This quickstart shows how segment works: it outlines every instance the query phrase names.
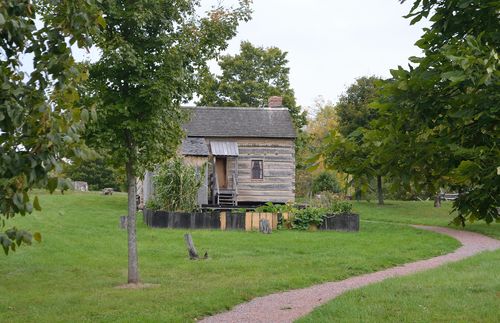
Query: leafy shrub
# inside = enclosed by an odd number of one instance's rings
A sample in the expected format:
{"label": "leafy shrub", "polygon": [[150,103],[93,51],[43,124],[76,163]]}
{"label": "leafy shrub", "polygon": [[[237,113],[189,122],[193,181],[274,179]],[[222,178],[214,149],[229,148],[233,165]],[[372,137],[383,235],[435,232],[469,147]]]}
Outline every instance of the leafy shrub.
{"label": "leafy shrub", "polygon": [[255,209],[256,212],[275,213],[292,213],[296,210],[293,204],[292,203],[282,204],[274,204],[271,202],[266,202],[265,204]]}
{"label": "leafy shrub", "polygon": [[162,207],[162,206],[159,202],[157,198],[150,198],[146,203],[146,208],[149,209],[156,211],[156,210],[160,210]]}
{"label": "leafy shrub", "polygon": [[293,220],[292,225],[293,229],[303,230],[307,230],[311,224],[318,226],[322,224],[324,219],[326,215],[326,211],[322,208],[313,207],[309,207],[304,209],[295,211]]}
{"label": "leafy shrub", "polygon": [[351,213],[352,209],[352,205],[349,201],[344,200],[338,195],[334,194],[330,192],[321,192],[318,197],[315,198],[310,201],[310,206],[317,207],[325,209],[328,214]]}
{"label": "leafy shrub", "polygon": [[255,209],[256,212],[271,213],[277,213],[279,214],[288,213],[288,220],[283,217],[279,217],[278,229],[287,228],[293,228],[293,215],[297,210],[293,203],[281,204],[274,204],[271,202],[266,202],[265,204]]}
{"label": "leafy shrub", "polygon": [[156,173],[153,177],[153,181],[155,190],[155,196],[149,204],[157,209],[161,209],[169,211],[180,211],[189,212],[198,209],[197,197],[198,191],[202,183],[203,174],[197,176],[195,167],[186,165],[181,158],[174,158],[161,165]]}
{"label": "leafy shrub", "polygon": [[325,172],[320,173],[317,177],[313,179],[312,188],[312,194],[316,194],[320,192],[326,192],[339,193],[340,191],[340,186],[336,178],[335,174],[332,173],[327,171],[323,171]]}
{"label": "leafy shrub", "polygon": [[256,212],[268,213],[278,213],[278,211],[280,207],[280,205],[276,204],[276,205],[271,202],[266,202],[265,204],[255,209]]}

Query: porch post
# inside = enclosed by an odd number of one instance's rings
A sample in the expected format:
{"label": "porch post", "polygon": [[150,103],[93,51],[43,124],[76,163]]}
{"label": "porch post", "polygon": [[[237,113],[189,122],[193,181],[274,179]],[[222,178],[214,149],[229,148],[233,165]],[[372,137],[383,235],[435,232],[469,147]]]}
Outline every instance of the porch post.
{"label": "porch post", "polygon": [[235,170],[234,174],[235,178],[235,185],[234,189],[235,195],[235,204],[237,207],[238,203],[238,178],[239,174],[238,169],[238,156],[236,156],[234,160],[235,164]]}

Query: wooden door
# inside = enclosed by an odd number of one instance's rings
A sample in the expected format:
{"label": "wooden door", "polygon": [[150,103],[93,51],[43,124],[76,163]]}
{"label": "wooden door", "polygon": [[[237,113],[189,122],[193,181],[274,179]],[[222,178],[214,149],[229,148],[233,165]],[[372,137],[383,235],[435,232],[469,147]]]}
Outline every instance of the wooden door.
{"label": "wooden door", "polygon": [[227,188],[227,159],[224,157],[216,157],[216,175],[218,180],[219,186],[219,188],[223,189]]}

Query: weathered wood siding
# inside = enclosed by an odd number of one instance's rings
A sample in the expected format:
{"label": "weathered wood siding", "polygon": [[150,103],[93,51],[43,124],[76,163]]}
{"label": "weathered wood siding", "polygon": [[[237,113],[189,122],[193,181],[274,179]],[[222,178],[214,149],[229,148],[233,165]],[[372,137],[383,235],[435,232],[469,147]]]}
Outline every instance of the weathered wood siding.
{"label": "weathered wood siding", "polygon": [[[237,177],[238,187],[238,202],[267,202],[267,201],[284,203],[295,200],[295,148],[293,139],[248,138],[213,138],[213,140],[219,140],[234,141],[238,143],[239,152]],[[251,179],[251,160],[263,160],[263,179]],[[234,165],[230,157],[227,164],[227,170],[229,183],[231,183]],[[208,142],[212,138],[206,138]]]}

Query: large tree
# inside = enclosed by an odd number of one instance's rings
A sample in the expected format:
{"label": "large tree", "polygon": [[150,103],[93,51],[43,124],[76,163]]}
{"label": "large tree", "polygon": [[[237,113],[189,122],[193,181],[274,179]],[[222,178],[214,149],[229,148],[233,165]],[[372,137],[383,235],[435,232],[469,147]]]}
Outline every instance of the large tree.
{"label": "large tree", "polygon": [[500,176],[499,172],[500,148],[500,90],[499,54],[500,42],[499,3],[495,1],[445,0],[416,0],[408,16],[412,24],[430,15],[431,25],[416,44],[423,50],[423,57],[410,57],[411,64],[407,70],[401,67],[392,71],[394,80],[386,85],[382,93],[376,132],[387,162],[392,165],[391,170],[405,185],[412,183],[417,187],[446,185],[460,193],[453,207],[459,212],[455,222],[463,225],[467,219],[471,221],[482,219],[489,223],[499,219]]}
{"label": "large tree", "polygon": [[306,115],[297,104],[294,92],[290,85],[289,76],[290,70],[288,66],[287,53],[276,47],[265,48],[255,46],[245,40],[240,46],[240,54],[222,56],[218,62],[222,75],[215,76],[206,69],[202,75],[202,85],[199,92],[200,98],[199,104],[207,106],[230,106],[253,107],[265,106],[271,96],[283,96],[283,105],[289,109],[296,128],[300,129],[306,124]]}
{"label": "large tree", "polygon": [[385,173],[385,169],[374,153],[379,149],[366,136],[366,131],[371,129],[371,121],[375,119],[378,114],[376,109],[371,106],[377,96],[377,84],[383,82],[374,76],[358,78],[355,83],[349,86],[344,94],[340,97],[335,109],[338,121],[338,125],[336,129],[332,129],[329,136],[325,139],[321,153],[327,166],[341,171],[347,174],[352,175],[352,179],[357,189],[368,189],[372,178],[377,178],[377,186],[376,190],[379,204],[383,204],[382,177]]}
{"label": "large tree", "polygon": [[96,44],[101,49],[101,58],[90,67],[90,82],[85,90],[96,100],[98,120],[87,136],[89,143],[108,152],[116,166],[125,166],[128,186],[128,282],[134,284],[139,282],[136,234],[136,177],[174,154],[182,136],[181,125],[183,119],[180,104],[189,99],[196,90],[196,74],[206,66],[206,61],[215,57],[218,52],[226,47],[227,40],[234,36],[239,21],[249,19],[248,1],[242,1],[237,9],[215,8],[202,18],[197,16],[198,0],[139,0],[135,1],[103,0],[100,6],[106,17],[106,27]]}
{"label": "large tree", "polygon": [[[33,200],[29,195],[30,189],[36,186],[48,187],[52,192],[57,186],[56,172],[60,170],[65,157],[83,157],[88,151],[79,137],[89,116],[89,110],[78,105],[77,85],[86,78],[86,71],[75,63],[70,45],[89,48],[92,44],[91,36],[98,32],[99,26],[104,26],[104,21],[93,1],[58,1],[2,0],[0,4],[0,199],[0,227],[5,227],[5,221],[18,214],[25,215],[35,209],[40,210],[40,204],[36,195]],[[31,243],[32,235],[25,231],[12,228],[0,233],[0,244],[6,253],[22,243]],[[40,241],[40,233],[35,233],[34,237]],[[21,66],[24,61],[28,66]]]}

